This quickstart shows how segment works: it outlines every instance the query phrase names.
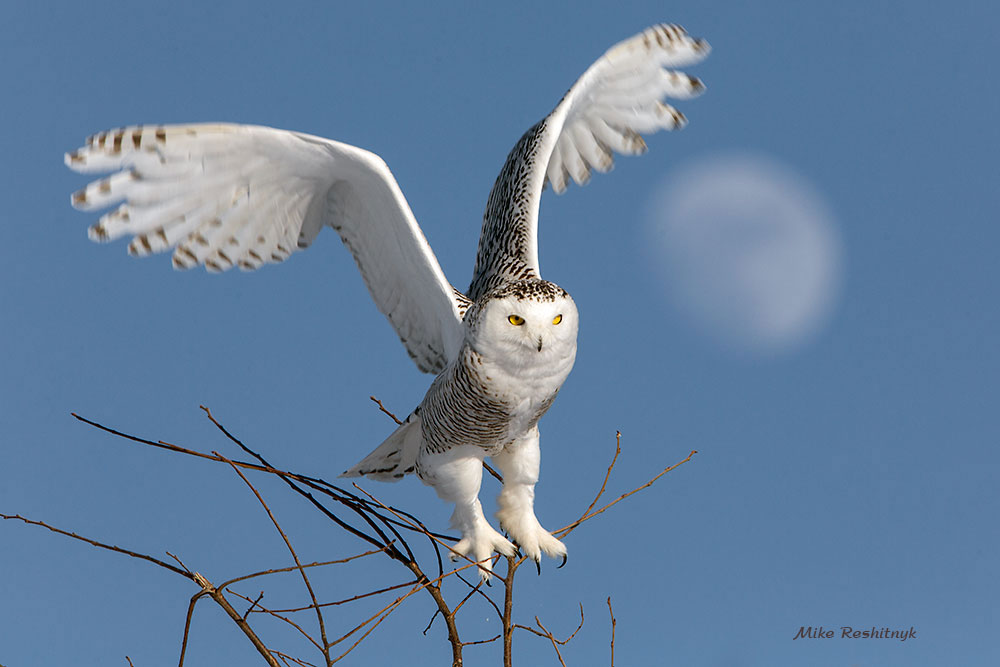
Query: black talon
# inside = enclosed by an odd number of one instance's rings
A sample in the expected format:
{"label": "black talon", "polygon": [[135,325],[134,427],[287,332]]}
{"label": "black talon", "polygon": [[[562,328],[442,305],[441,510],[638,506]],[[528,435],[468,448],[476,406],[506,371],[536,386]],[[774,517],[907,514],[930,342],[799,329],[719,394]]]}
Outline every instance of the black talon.
{"label": "black talon", "polygon": [[485,583],[487,587],[492,587],[491,581],[488,579],[484,579],[484,583]]}
{"label": "black talon", "polygon": [[537,571],[537,573],[540,577],[541,571],[540,558],[537,560],[535,560],[536,567]]}
{"label": "black talon", "polygon": [[568,558],[568,555],[564,554],[563,557],[562,562],[558,567],[557,565],[557,569],[561,569],[566,563]]}

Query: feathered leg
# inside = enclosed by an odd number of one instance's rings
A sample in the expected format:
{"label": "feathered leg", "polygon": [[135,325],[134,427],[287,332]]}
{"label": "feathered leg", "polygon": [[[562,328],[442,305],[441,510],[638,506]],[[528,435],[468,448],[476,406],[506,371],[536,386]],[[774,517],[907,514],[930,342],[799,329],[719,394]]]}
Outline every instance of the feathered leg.
{"label": "feathered leg", "polygon": [[550,557],[566,557],[567,551],[565,546],[540,525],[533,511],[534,487],[538,479],[540,463],[539,432],[537,426],[528,434],[506,446],[502,452],[492,457],[502,472],[504,483],[498,498],[499,509],[497,515],[501,525],[528,557],[539,563],[543,552]]}
{"label": "feathered leg", "polygon": [[[462,539],[451,548],[455,552],[479,563],[484,569],[479,570],[480,576],[488,582],[492,568],[492,553],[496,551],[506,556],[516,555],[516,548],[490,525],[484,516],[478,496],[482,477],[482,463],[486,453],[480,447],[468,445],[456,447],[439,454],[432,454],[421,450],[417,464],[418,474],[422,481],[433,486],[437,494],[442,500],[456,504],[450,525],[461,532]],[[452,554],[452,559],[456,560],[460,556]]]}

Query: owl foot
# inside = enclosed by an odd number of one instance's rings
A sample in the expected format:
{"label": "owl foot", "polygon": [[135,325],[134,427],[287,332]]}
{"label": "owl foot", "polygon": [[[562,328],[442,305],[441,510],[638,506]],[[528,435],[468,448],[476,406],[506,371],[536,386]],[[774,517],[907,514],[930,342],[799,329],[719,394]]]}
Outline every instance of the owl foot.
{"label": "owl foot", "polygon": [[534,560],[540,571],[541,554],[556,558],[562,558],[564,564],[567,557],[567,550],[564,544],[541,526],[533,512],[517,512],[515,507],[507,507],[497,512],[497,516],[503,529],[507,532],[525,555]]}
{"label": "owl foot", "polygon": [[495,551],[505,556],[513,556],[518,552],[513,544],[496,531],[484,521],[470,530],[464,531],[462,539],[451,548],[452,552],[449,556],[454,561],[464,556],[479,563],[479,575],[485,582],[489,583],[492,570],[492,556]]}

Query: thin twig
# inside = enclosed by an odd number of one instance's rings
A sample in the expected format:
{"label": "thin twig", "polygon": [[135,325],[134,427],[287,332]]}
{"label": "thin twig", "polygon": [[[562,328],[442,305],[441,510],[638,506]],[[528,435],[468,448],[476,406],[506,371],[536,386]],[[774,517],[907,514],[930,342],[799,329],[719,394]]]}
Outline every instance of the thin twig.
{"label": "thin twig", "polygon": [[[357,595],[352,597],[332,602],[321,603],[317,606],[324,607],[337,606],[387,592],[419,583],[415,580],[413,580]],[[313,605],[295,608],[272,610],[278,613],[294,613],[313,609]]]}
{"label": "thin twig", "polygon": [[272,650],[272,652],[284,662],[287,666],[290,661],[302,667],[317,667],[314,665],[304,660],[290,656],[278,650]]}
{"label": "thin twig", "polygon": [[403,423],[398,417],[386,408],[380,400],[374,396],[370,396],[370,399],[378,405],[380,411],[387,415],[398,425],[402,425]]}
{"label": "thin twig", "polygon": [[478,590],[479,594],[493,607],[497,614],[497,619],[502,619],[503,614],[494,600],[481,589],[481,585],[476,585],[476,587],[459,574],[455,576],[469,587]]}
{"label": "thin twig", "polygon": [[644,484],[622,495],[598,509],[586,513],[574,522],[553,532],[557,537],[563,538],[585,521],[604,512],[611,507],[634,494],[647,488],[653,484],[664,475],[689,461],[698,450],[692,450],[686,458],[664,469]]}
{"label": "thin twig", "polygon": [[485,470],[493,477],[498,480],[503,485],[503,477],[495,470],[488,464],[484,460],[482,464]]}
{"label": "thin twig", "polygon": [[491,643],[500,639],[502,635],[499,634],[489,639],[467,642],[463,642],[463,646],[477,645]]}
{"label": "thin twig", "polygon": [[480,582],[473,587],[470,591],[452,610],[452,616],[456,615],[459,611],[472,596],[478,592],[480,592],[484,580],[480,578]]}
{"label": "thin twig", "polygon": [[398,606],[406,596],[404,596],[389,610],[375,621],[369,629],[360,637],[347,650],[332,661],[333,663],[337,662],[348,655],[352,651],[378,627]]}
{"label": "thin twig", "polygon": [[177,562],[184,571],[190,574],[193,574],[193,571],[189,568],[186,565],[179,557],[169,551],[164,551],[167,555]]}
{"label": "thin twig", "polygon": [[611,667],[614,667],[615,632],[616,625],[616,621],[613,613],[613,609],[611,603],[611,599],[610,595],[607,599],[607,603],[611,619],[611,640],[610,644],[611,652]]}
{"label": "thin twig", "polygon": [[440,609],[435,609],[435,610],[430,619],[427,625],[423,631],[422,634],[425,636],[432,626],[435,619],[441,613]]}
{"label": "thin twig", "polygon": [[608,467],[600,488],[594,499],[581,516],[587,516],[590,511],[594,508],[596,504],[603,495],[606,489],[606,487],[621,451],[621,432],[616,430],[616,451]]}
{"label": "thin twig", "polygon": [[93,546],[123,554],[153,563],[194,581],[194,576],[189,572],[151,556],[112,545],[106,544],[93,539],[82,536],[72,532],[60,529],[41,521],[32,520],[17,514],[11,515],[0,513],[0,519],[9,520],[18,520],[30,525],[42,527],[48,530],[89,544]]}
{"label": "thin twig", "polygon": [[[582,603],[581,602],[580,607],[581,620],[574,632],[565,639],[563,640],[559,640],[552,637],[529,626],[525,626],[520,624],[515,624],[514,628],[525,630],[536,635],[537,636],[554,640],[558,645],[566,645],[573,639],[582,627],[584,623],[584,616]],[[538,620],[536,616],[536,623]]]}
{"label": "thin twig", "polygon": [[[261,495],[239,468],[226,459],[234,471],[244,482],[248,486],[262,506],[284,542],[297,567],[315,609],[323,648],[322,652],[328,667],[331,663],[329,654],[326,648],[327,644],[325,621],[310,580],[291,542],[267,504]],[[224,459],[218,452],[214,451],[212,453]]]}
{"label": "thin twig", "polygon": [[[282,621],[296,630],[323,654],[323,649],[317,640],[298,624],[289,618],[262,605],[258,605],[259,613],[264,613]],[[252,602],[251,598],[229,589],[227,593],[248,602]]]}
{"label": "thin twig", "polygon": [[[269,569],[238,577],[229,580],[217,586],[221,590],[235,583],[262,576],[273,574],[290,572],[299,570],[299,565],[289,566],[289,567]],[[384,546],[383,548],[370,550],[350,557],[330,561],[316,562],[301,565],[302,568],[320,567],[325,566],[346,563],[364,557],[386,551]]]}
{"label": "thin twig", "polygon": [[536,623],[550,641],[556,654],[561,666],[566,667],[566,666],[559,649],[559,644],[552,633],[543,625],[537,616],[534,616]]}
{"label": "thin twig", "polygon": [[249,615],[260,602],[264,595],[264,591],[260,591],[256,599],[254,599],[243,616],[244,622]]}

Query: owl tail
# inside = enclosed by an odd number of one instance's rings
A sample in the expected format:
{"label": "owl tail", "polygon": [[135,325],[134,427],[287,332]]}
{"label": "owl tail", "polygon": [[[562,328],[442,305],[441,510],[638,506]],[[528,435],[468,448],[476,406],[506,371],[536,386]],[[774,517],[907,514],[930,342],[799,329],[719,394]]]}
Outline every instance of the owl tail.
{"label": "owl tail", "polygon": [[415,465],[422,441],[421,419],[415,411],[381,444],[355,466],[341,474],[340,477],[352,477],[365,476],[380,481],[394,482],[415,471]]}

